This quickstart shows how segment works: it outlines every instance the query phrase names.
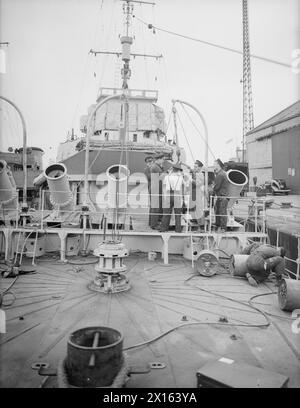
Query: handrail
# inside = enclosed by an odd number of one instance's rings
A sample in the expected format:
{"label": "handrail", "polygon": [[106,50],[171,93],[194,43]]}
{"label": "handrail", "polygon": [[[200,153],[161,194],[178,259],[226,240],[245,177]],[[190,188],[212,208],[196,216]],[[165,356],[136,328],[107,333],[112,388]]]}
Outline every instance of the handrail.
{"label": "handrail", "polygon": [[25,120],[22,113],[18,107],[10,100],[7,98],[0,95],[0,99],[4,100],[5,101],[15,108],[20,117],[22,123],[23,133],[23,166],[24,178],[23,197],[23,204],[26,205],[27,203],[27,133]]}

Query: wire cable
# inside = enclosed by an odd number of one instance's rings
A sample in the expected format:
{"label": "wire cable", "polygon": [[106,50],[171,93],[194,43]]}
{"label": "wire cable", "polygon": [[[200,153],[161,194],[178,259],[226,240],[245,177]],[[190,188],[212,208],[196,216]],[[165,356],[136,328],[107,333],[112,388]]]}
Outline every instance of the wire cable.
{"label": "wire cable", "polygon": [[172,111],[171,109],[169,116],[166,129],[166,130],[165,134],[166,132],[166,136],[170,125],[172,113]]}
{"label": "wire cable", "polygon": [[[269,295],[277,294],[277,292],[269,292],[261,294],[260,294],[253,296],[249,299],[249,304],[253,305],[252,304],[253,300],[256,298]],[[269,316],[270,316],[274,317],[288,320],[292,320],[293,321],[297,319],[297,317],[293,318],[293,317],[286,316],[282,316],[274,314],[268,313],[270,312],[264,312]]]}
{"label": "wire cable", "polygon": [[[89,52],[86,56],[86,57],[84,65],[83,72],[79,93],[72,120],[71,125],[70,127],[73,128],[74,122],[81,103],[87,75],[88,68],[91,61],[90,55]],[[103,1],[104,0],[102,0],[101,4],[99,8],[97,18],[96,17],[97,22],[95,30],[94,30],[92,38],[94,43],[97,35],[98,27],[98,20],[99,22],[102,15]]]}
{"label": "wire cable", "polygon": [[178,119],[182,129],[185,139],[189,149],[189,151],[191,155],[193,161],[195,161],[195,159],[189,142],[185,131],[181,120],[179,115],[178,112],[176,112],[177,116]]}
{"label": "wire cable", "polygon": [[[262,314],[265,319],[267,323],[261,325],[257,325],[257,327],[268,327],[271,323],[270,319],[269,318],[265,312],[261,310],[249,303],[247,304],[243,302],[218,293],[201,288],[198,286],[193,286],[193,288],[197,288],[199,290],[216,296],[233,302],[244,306],[248,306],[253,309],[257,311],[261,314]],[[198,275],[196,274],[195,274],[190,277],[184,281],[184,284],[188,284],[186,283]],[[249,302],[253,299],[251,298],[250,298]],[[187,285],[190,286],[192,285]]]}
{"label": "wire cable", "polygon": [[[183,38],[204,44],[213,47],[234,53],[241,55],[243,55],[243,51],[237,50],[230,47],[224,46],[214,43],[181,34],[168,30],[147,23],[135,15],[135,18],[148,27],[149,29],[153,29]],[[250,57],[253,58],[261,60],[267,62],[276,64],[282,66],[286,67],[291,68],[291,64],[290,64],[269,58],[264,57],[253,54],[250,54]]]}
{"label": "wire cable", "polygon": [[3,305],[5,306],[11,306],[14,302],[16,299],[16,298],[15,294],[11,291],[10,290],[16,282],[18,278],[18,276],[16,276],[10,285],[0,293],[0,307],[1,307],[4,301],[4,297],[8,295],[12,295],[13,297],[12,301],[8,304]]}
{"label": "wire cable", "polygon": [[[247,307],[247,306],[256,311],[264,317],[267,323],[258,324],[244,323],[238,324],[240,323],[234,323],[212,322],[190,322],[177,325],[167,330],[155,337],[151,339],[128,347],[123,350],[126,351],[134,349],[140,347],[148,345],[160,339],[178,329],[188,326],[205,325],[209,326],[210,325],[218,326],[235,327],[244,327],[265,328],[270,326],[271,322],[269,318],[265,312],[254,306],[231,298],[212,291],[206,290],[197,286],[193,286],[193,288],[196,288],[202,291],[225,299],[242,305]],[[198,274],[194,274],[184,281],[184,284],[187,284],[188,281],[194,278]],[[249,302],[254,298],[261,295],[255,295],[254,297],[250,298]]]}

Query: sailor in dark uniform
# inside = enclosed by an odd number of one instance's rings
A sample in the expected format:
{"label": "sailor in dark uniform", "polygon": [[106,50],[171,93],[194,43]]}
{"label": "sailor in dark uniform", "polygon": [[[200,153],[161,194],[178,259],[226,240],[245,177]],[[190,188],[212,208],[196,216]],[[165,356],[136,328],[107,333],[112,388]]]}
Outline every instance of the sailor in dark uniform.
{"label": "sailor in dark uniform", "polygon": [[162,204],[162,179],[164,172],[163,166],[164,158],[164,154],[158,154],[154,157],[155,161],[150,169],[151,176],[150,197],[150,227],[153,229],[159,229],[163,211]]}
{"label": "sailor in dark uniform", "polygon": [[146,166],[144,170],[144,173],[147,179],[148,185],[148,190],[150,193],[151,179],[151,167],[153,164],[153,157],[151,156],[147,156],[145,159]]}
{"label": "sailor in dark uniform", "polygon": [[249,255],[247,262],[247,267],[249,271],[246,275],[248,281],[251,286],[258,286],[258,284],[266,280],[270,274],[271,270],[276,274],[277,285],[285,274],[285,262],[284,258],[285,254],[285,248],[281,247],[278,248],[267,244],[258,245],[255,243],[244,249],[242,253]]}
{"label": "sailor in dark uniform", "polygon": [[164,179],[165,188],[163,201],[164,201],[163,211],[163,215],[160,232],[164,232],[168,231],[170,223],[172,211],[174,208],[175,220],[175,231],[179,233],[181,232],[181,217],[183,201],[184,183],[184,179],[182,173],[182,167],[178,164],[174,164],[170,170],[169,174],[166,175]]}
{"label": "sailor in dark uniform", "polygon": [[[147,179],[148,186],[149,202],[151,201],[151,167],[153,164],[153,158],[152,156],[148,156],[145,158],[146,168],[144,169],[144,173]],[[151,226],[151,212],[149,212],[149,226]]]}
{"label": "sailor in dark uniform", "polygon": [[215,213],[216,221],[215,223],[219,231],[225,232],[227,227],[227,220],[228,192],[229,184],[226,173],[224,170],[224,165],[220,159],[215,160],[215,171],[216,175],[215,180],[213,191],[214,194],[217,198],[215,202]]}

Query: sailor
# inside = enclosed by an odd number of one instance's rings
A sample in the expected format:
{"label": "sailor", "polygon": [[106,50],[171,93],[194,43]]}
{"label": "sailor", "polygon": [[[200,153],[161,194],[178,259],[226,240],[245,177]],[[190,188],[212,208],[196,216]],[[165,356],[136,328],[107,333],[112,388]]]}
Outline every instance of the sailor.
{"label": "sailor", "polygon": [[175,218],[175,231],[179,233],[181,232],[181,217],[183,201],[183,196],[184,182],[181,165],[177,164],[173,164],[171,169],[164,179],[165,192],[164,196],[163,205],[163,215],[161,227],[160,231],[163,232],[168,231],[169,228],[172,211],[174,208]]}
{"label": "sailor", "polygon": [[173,163],[170,160],[169,154],[165,154],[164,156],[164,160],[163,161],[162,166],[164,173],[166,173],[167,174],[171,168]]}
{"label": "sailor", "polygon": [[225,232],[227,227],[227,220],[228,192],[229,182],[228,184],[227,176],[224,170],[224,166],[223,162],[219,159],[217,159],[214,164],[215,166],[215,181],[213,191],[214,196],[216,196],[215,206],[214,207],[216,220],[215,223],[218,232]]}
{"label": "sailor", "polygon": [[164,159],[164,155],[165,154],[161,153],[154,156],[155,160],[150,169],[151,180],[150,193],[150,228],[159,230],[160,224],[162,217],[162,179],[164,171],[163,166]]}
{"label": "sailor", "polygon": [[147,156],[145,159],[146,166],[144,170],[144,173],[147,179],[148,185],[148,192],[150,192],[151,182],[151,167],[153,164],[153,157],[151,156]]}
{"label": "sailor", "polygon": [[[144,173],[147,179],[148,186],[149,202],[151,201],[151,195],[150,197],[151,189],[151,167],[153,163],[153,158],[152,156],[148,156],[145,158],[146,168],[144,169]],[[151,212],[149,212],[149,226],[151,226]]]}
{"label": "sailor", "polygon": [[251,286],[256,286],[267,279],[271,271],[272,271],[276,274],[277,284],[282,278],[285,274],[285,263],[284,259],[285,253],[285,248],[281,247],[277,248],[273,246],[269,245],[258,245],[260,246],[254,245],[245,248],[243,251],[244,254],[249,254],[247,261],[247,267],[249,271],[246,275],[248,281]]}
{"label": "sailor", "polygon": [[202,172],[203,164],[200,160],[195,160],[194,167],[191,171],[192,178],[191,182],[190,201],[190,206],[191,214],[197,225],[199,226],[203,224],[204,199],[204,176]]}

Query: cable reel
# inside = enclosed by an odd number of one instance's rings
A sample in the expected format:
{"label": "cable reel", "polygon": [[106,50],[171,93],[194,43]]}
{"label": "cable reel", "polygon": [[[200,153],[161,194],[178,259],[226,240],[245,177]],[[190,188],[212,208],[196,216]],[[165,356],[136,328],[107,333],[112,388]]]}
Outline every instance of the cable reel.
{"label": "cable reel", "polygon": [[195,268],[197,272],[201,275],[206,277],[210,277],[216,274],[218,270],[219,265],[219,261],[214,251],[208,250],[202,250],[199,255],[197,260],[195,262]]}

